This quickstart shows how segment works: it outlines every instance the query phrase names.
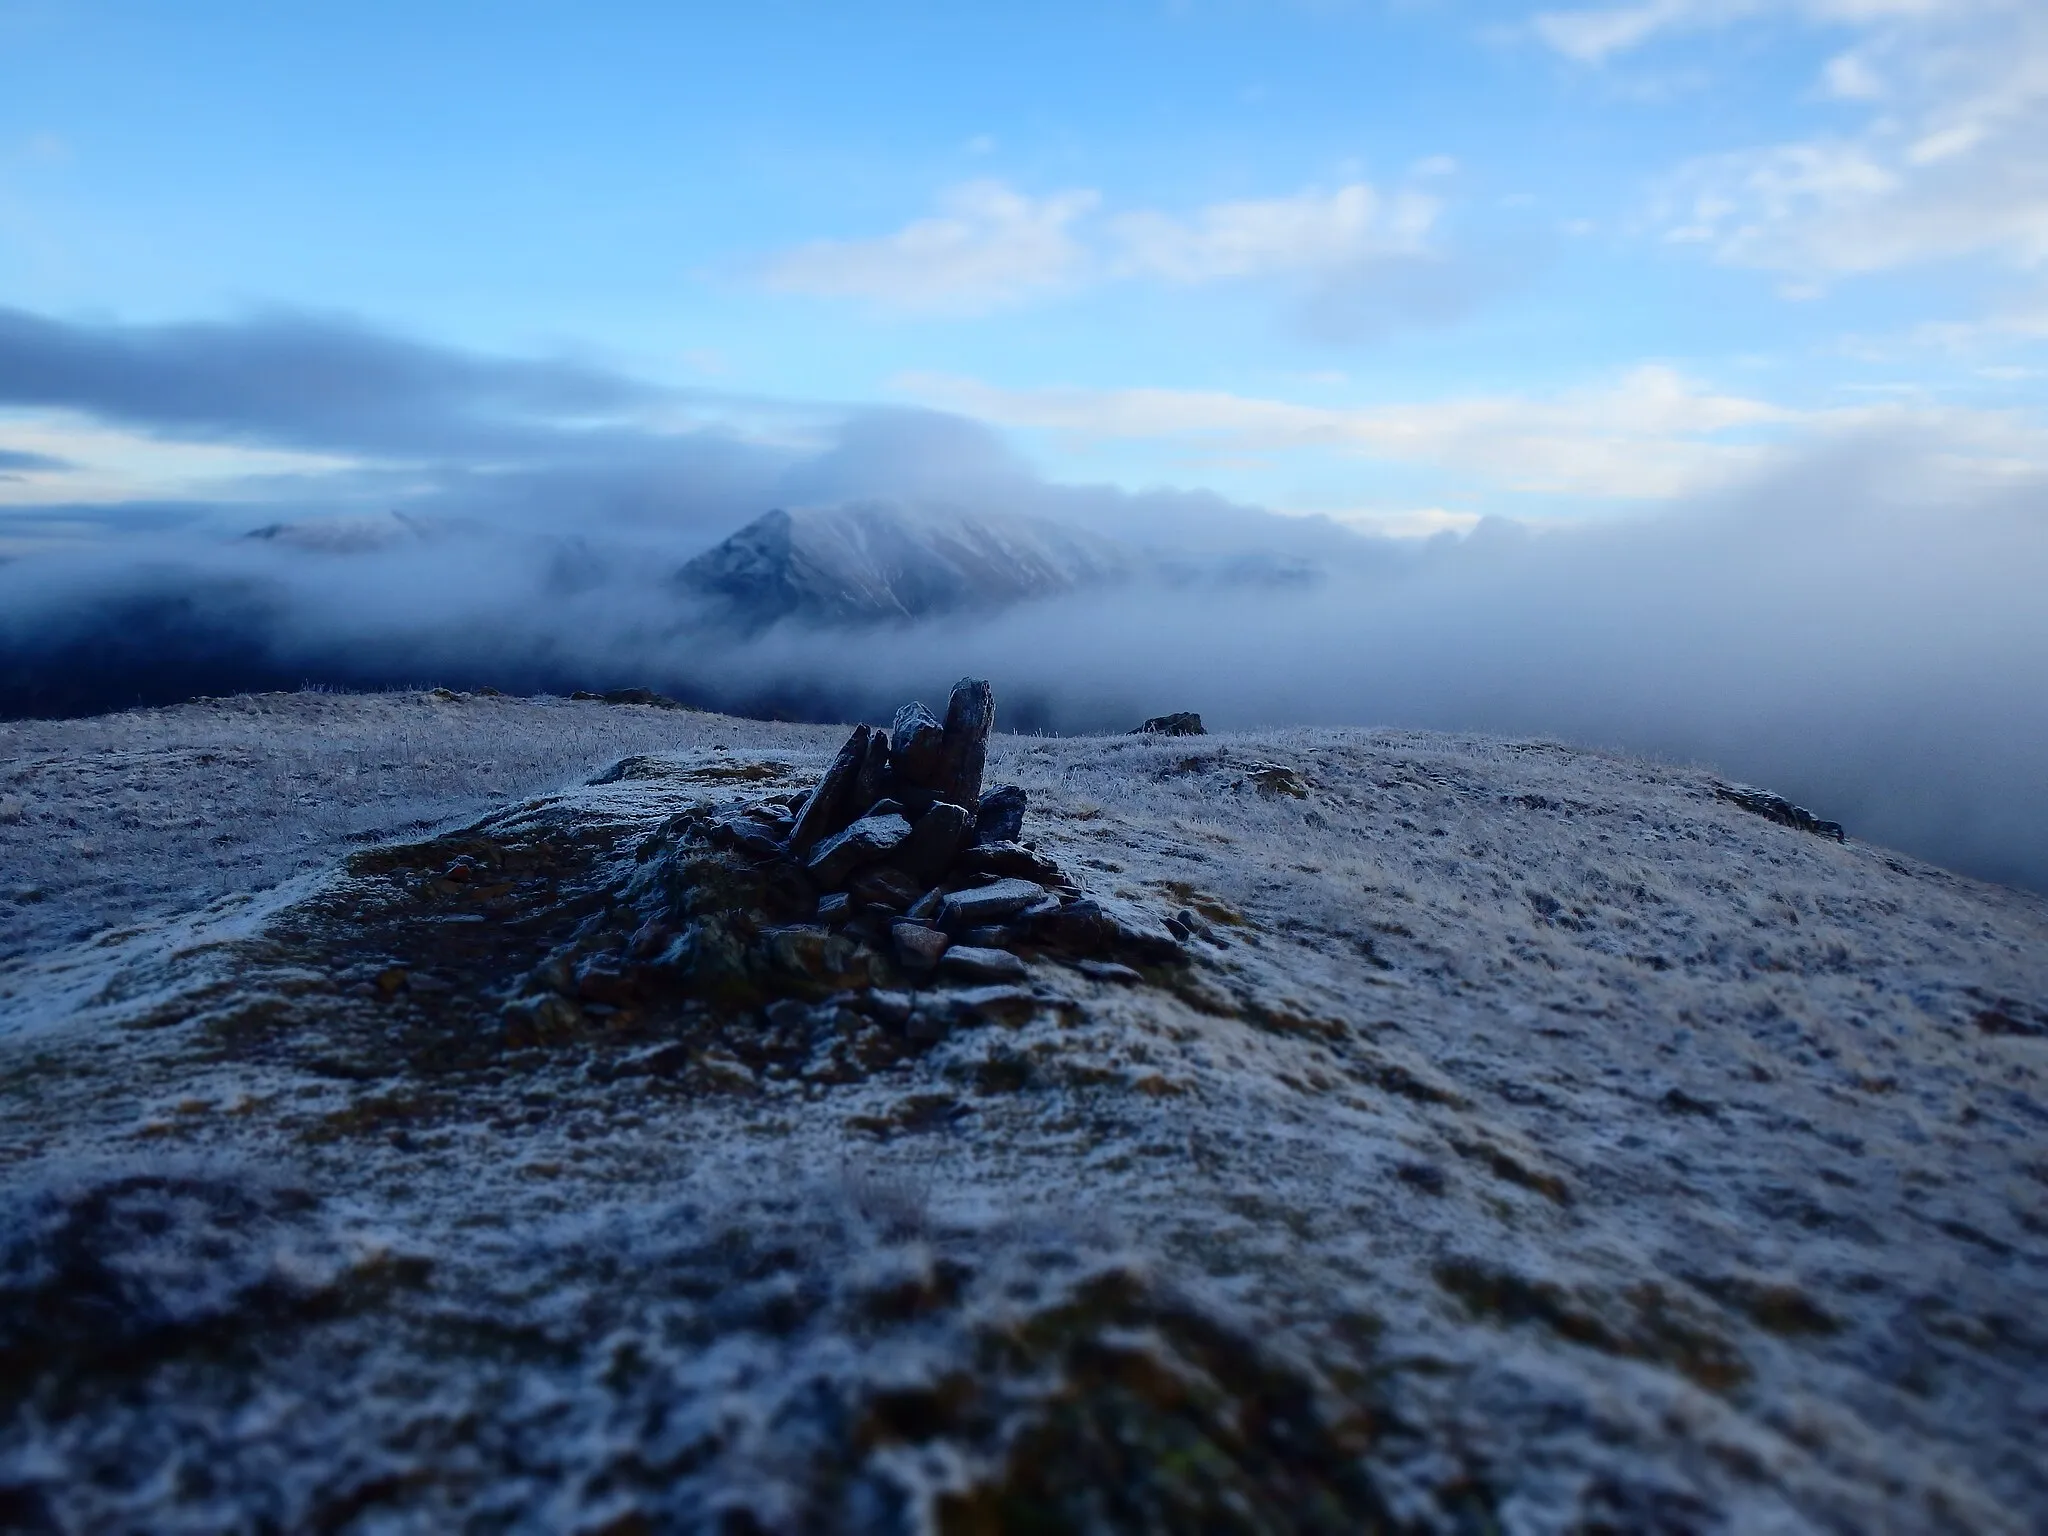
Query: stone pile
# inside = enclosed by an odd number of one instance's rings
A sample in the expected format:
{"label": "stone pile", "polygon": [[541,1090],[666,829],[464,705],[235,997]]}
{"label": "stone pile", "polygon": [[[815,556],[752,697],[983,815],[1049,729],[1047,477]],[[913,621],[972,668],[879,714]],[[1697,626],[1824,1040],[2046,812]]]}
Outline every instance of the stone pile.
{"label": "stone pile", "polygon": [[507,1017],[568,1025],[590,1013],[653,1018],[679,1009],[731,1017],[763,1009],[772,1022],[800,1003],[851,1011],[917,1033],[933,1021],[1027,1013],[1036,1003],[1028,961],[1058,959],[1099,980],[1140,981],[1140,968],[1184,962],[1192,916],[1160,920],[1116,899],[1094,897],[1023,835],[1027,793],[1017,785],[983,786],[994,699],[987,682],[967,678],[953,688],[943,722],[918,703],[900,709],[889,730],[857,726],[813,789],[680,812],[637,849],[631,874],[611,889],[575,936],[522,978]]}
{"label": "stone pile", "polygon": [[857,726],[812,791],[751,804],[717,822],[711,838],[728,848],[787,866],[815,895],[812,923],[883,952],[908,981],[938,975],[964,981],[1021,980],[1027,972],[1019,951],[1042,950],[1070,957],[1124,956],[1156,964],[1182,958],[1173,936],[1089,897],[1057,864],[1021,838],[1028,797],[1017,785],[982,787],[995,702],[988,682],[965,678],[952,690],[943,722],[917,702],[900,708],[889,731]]}

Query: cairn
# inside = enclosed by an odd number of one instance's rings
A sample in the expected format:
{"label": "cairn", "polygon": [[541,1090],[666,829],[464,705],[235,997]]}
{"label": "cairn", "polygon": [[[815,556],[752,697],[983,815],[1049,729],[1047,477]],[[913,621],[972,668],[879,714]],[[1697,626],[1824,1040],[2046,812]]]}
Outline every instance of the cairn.
{"label": "cairn", "polygon": [[585,1027],[589,1010],[646,1021],[675,1015],[732,1021],[854,1014],[910,1040],[935,1040],[955,1023],[1027,1015],[1053,995],[1031,985],[1030,960],[1057,959],[1100,981],[1139,982],[1143,968],[1182,963],[1195,919],[1187,912],[1162,921],[1115,899],[1097,898],[1022,836],[1028,796],[1020,786],[983,786],[995,702],[988,682],[965,678],[952,691],[943,722],[915,702],[898,711],[889,731],[857,726],[812,789],[679,812],[637,848],[631,872],[575,935],[522,978],[505,1009],[512,1038],[537,1041]]}
{"label": "cairn", "polygon": [[1175,939],[1105,910],[1051,859],[1021,839],[1028,795],[1015,784],[983,788],[995,699],[987,681],[963,678],[951,692],[943,722],[918,702],[901,707],[888,730],[857,726],[811,791],[749,805],[714,828],[713,841],[789,867],[815,895],[812,922],[882,951],[907,981],[940,973],[962,981],[1023,978],[1022,952],[1041,950],[1073,957],[1103,956],[1115,950],[1151,963],[1180,959]]}

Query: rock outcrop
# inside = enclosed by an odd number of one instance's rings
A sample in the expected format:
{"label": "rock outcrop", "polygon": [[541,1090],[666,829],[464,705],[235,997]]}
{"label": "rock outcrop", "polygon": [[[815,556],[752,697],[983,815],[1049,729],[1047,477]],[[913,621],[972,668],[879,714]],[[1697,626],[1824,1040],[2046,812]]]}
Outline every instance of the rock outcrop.
{"label": "rock outcrop", "polygon": [[1788,827],[1841,842],[1846,841],[1845,830],[1840,823],[1819,818],[1805,808],[1794,804],[1777,794],[1748,786],[1719,783],[1715,787],[1716,797],[1749,812]]}
{"label": "rock outcrop", "polygon": [[1199,714],[1194,712],[1177,712],[1162,716],[1149,718],[1130,734],[1151,734],[1175,736],[1200,735],[1207,734]]}

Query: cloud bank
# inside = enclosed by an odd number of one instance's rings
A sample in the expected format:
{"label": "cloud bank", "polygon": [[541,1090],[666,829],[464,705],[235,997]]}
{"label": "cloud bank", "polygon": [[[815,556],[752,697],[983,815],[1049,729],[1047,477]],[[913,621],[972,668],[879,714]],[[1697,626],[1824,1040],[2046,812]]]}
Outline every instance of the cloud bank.
{"label": "cloud bank", "polygon": [[[1706,762],[1799,799],[1865,836],[1983,875],[2048,887],[2048,719],[2038,681],[2048,674],[2048,480],[2024,457],[1987,473],[1963,426],[1941,415],[1791,424],[1773,453],[1677,489],[1660,515],[1539,533],[1494,520],[1462,540],[1383,541],[1198,495],[1048,484],[979,423],[934,411],[825,411],[687,398],[583,365],[479,360],[324,322],[266,319],[219,327],[91,328],[6,316],[0,330],[0,412],[60,410],[147,442],[175,438],[333,456],[338,468],[237,480],[216,495],[173,502],[20,500],[22,486],[55,493],[77,469],[19,461],[0,529],[42,528],[0,567],[0,713],[66,713],[261,685],[435,683],[525,690],[648,684],[716,705],[845,719],[938,693],[964,671],[995,678],[1015,728],[1118,730],[1165,709],[1197,708],[1217,727],[1298,723],[1420,726],[1540,735]],[[706,628],[671,580],[681,562],[768,508],[872,497],[1053,517],[1137,545],[1225,564],[1266,559],[1279,577],[1224,586],[1169,579],[994,613],[848,635],[785,625],[744,641]],[[1369,429],[1448,454],[1483,451],[1484,431],[1526,432],[1528,419],[1372,417]],[[1719,396],[1644,388],[1628,421],[1748,419]],[[1252,416],[1250,430],[1332,432],[1345,423]]]}

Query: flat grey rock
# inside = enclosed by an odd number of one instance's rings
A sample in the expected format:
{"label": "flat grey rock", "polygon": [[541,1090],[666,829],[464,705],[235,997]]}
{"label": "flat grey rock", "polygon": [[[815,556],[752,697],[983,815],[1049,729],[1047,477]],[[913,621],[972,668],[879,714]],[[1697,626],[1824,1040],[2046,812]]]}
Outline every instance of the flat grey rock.
{"label": "flat grey rock", "polygon": [[864,817],[818,844],[807,861],[807,872],[816,884],[827,889],[843,884],[848,877],[863,866],[880,861],[912,836],[912,826],[901,815],[892,814]]}
{"label": "flat grey rock", "polygon": [[1047,894],[1043,887],[1032,881],[1007,877],[988,885],[951,893],[941,899],[937,916],[940,927],[951,930],[997,923],[1022,911],[1039,901]]}
{"label": "flat grey rock", "polygon": [[941,978],[975,982],[994,982],[1026,979],[1028,968],[1021,958],[1005,950],[954,944],[940,956],[938,967]]}

